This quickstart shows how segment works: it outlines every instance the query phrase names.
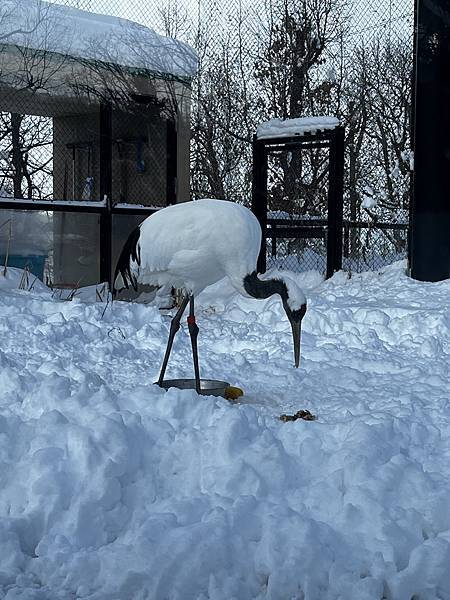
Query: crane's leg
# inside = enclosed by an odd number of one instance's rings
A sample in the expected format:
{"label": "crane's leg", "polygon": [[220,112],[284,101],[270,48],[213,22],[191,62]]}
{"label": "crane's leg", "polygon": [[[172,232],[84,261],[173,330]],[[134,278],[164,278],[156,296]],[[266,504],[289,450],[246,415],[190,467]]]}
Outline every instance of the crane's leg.
{"label": "crane's leg", "polygon": [[197,340],[199,329],[196,323],[194,311],[194,298],[192,295],[190,298],[190,309],[188,319],[187,319],[189,331],[191,339],[194,367],[196,386],[196,390],[199,395],[200,393],[200,379],[199,366],[198,355]]}
{"label": "crane's leg", "polygon": [[170,355],[175,335],[180,327],[180,321],[182,317],[187,305],[189,301],[189,297],[187,294],[183,299],[179,309],[173,318],[171,323],[168,341],[165,354],[158,381],[158,385],[161,386],[162,384]]}

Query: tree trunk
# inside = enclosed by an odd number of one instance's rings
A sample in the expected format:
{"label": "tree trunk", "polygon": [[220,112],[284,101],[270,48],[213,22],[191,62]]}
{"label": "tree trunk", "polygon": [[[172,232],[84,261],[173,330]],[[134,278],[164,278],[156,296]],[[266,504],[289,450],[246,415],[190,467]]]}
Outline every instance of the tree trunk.
{"label": "tree trunk", "polygon": [[15,113],[11,113],[11,129],[12,151],[13,182],[13,188],[14,198],[22,198],[22,193],[23,166],[22,155],[22,150],[20,136],[20,132],[23,116]]}

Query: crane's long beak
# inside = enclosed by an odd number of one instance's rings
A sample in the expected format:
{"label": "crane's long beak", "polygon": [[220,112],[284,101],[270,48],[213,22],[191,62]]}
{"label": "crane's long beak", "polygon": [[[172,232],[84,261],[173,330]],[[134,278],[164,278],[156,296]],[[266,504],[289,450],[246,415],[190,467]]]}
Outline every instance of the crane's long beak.
{"label": "crane's long beak", "polygon": [[288,314],[291,325],[293,337],[294,347],[294,351],[295,367],[298,368],[300,363],[300,353],[301,331],[301,327],[302,319],[306,313],[307,307],[305,303],[296,313],[295,318],[292,316]]}
{"label": "crane's long beak", "polygon": [[295,367],[298,368],[300,361],[300,353],[301,331],[301,320],[291,320],[291,326],[292,330],[294,347],[294,351]]}

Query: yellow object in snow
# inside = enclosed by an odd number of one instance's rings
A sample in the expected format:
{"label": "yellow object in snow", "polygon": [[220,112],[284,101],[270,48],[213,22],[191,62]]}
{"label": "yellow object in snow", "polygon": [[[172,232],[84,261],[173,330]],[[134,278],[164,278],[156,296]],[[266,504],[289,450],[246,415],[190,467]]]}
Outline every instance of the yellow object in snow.
{"label": "yellow object in snow", "polygon": [[244,395],[244,393],[242,389],[237,387],[232,386],[228,386],[225,390],[225,397],[226,399],[231,401],[235,401],[240,397]]}

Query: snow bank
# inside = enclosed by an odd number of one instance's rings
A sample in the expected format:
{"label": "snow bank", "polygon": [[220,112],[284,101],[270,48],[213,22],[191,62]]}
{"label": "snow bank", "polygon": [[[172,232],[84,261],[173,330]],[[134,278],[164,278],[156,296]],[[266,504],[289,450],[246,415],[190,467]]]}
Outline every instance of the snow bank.
{"label": "snow bank", "polygon": [[197,67],[197,57],[194,49],[177,40],[159,35],[151,29],[140,24],[121,18],[97,14],[41,0],[3,0],[0,8],[1,40],[3,44],[17,45],[38,50],[44,50],[83,59],[99,61],[140,69],[186,77],[194,77]]}
{"label": "snow bank", "polygon": [[[304,320],[302,368],[294,370],[290,329],[277,298],[260,301],[237,297],[224,281],[205,291],[198,303],[200,358],[203,376],[223,378],[245,389],[244,401],[236,406],[212,397],[197,397],[193,391],[163,391],[154,386],[168,331],[169,319],[154,307],[116,302],[102,317],[103,305],[55,301],[43,286],[26,294],[0,276],[0,488],[0,599],[64,600],[71,597],[93,600],[127,599],[214,600],[246,599],[375,600],[445,599],[450,597],[450,457],[449,374],[450,334],[449,281],[435,284],[412,282],[403,273],[404,265],[396,265],[381,273],[358,275],[349,280],[342,272],[320,285],[314,275],[292,276],[307,292],[309,309]],[[185,326],[177,337],[169,375],[191,375],[190,343]],[[304,408],[317,415],[317,421],[282,423],[277,416]]]}
{"label": "snow bank", "polygon": [[339,126],[339,119],[327,116],[318,116],[314,117],[306,117],[290,119],[275,119],[258,124],[256,135],[258,139],[264,139],[284,137],[301,136],[307,133],[315,133],[319,131],[332,130]]}

